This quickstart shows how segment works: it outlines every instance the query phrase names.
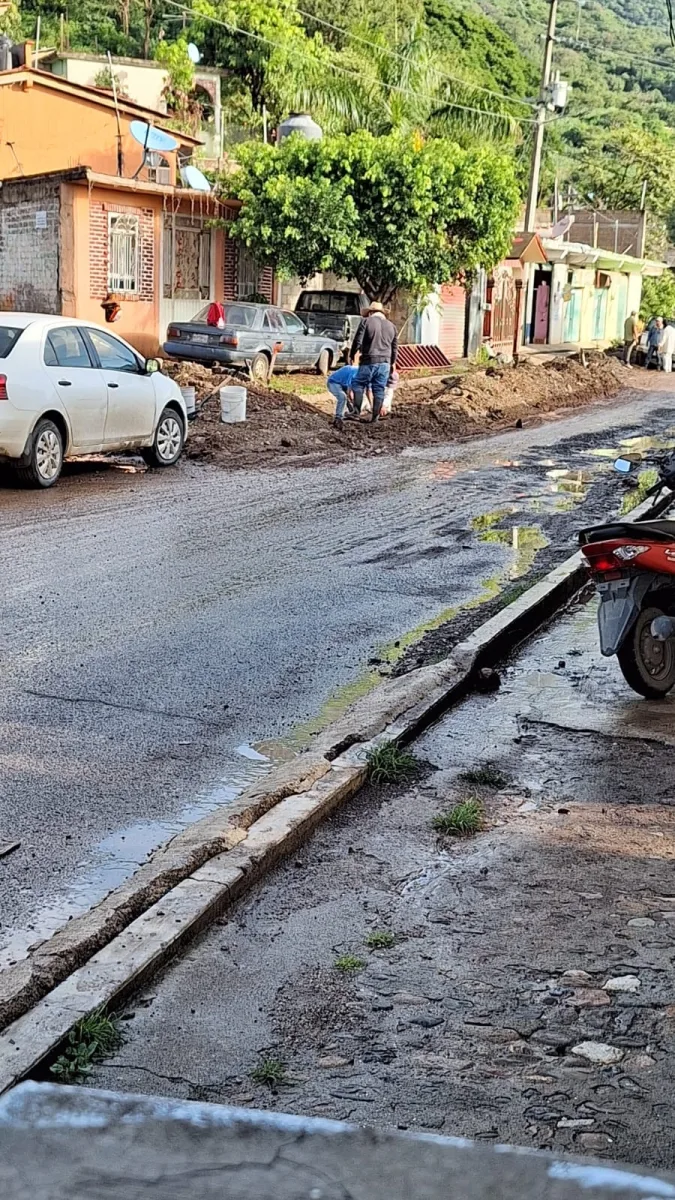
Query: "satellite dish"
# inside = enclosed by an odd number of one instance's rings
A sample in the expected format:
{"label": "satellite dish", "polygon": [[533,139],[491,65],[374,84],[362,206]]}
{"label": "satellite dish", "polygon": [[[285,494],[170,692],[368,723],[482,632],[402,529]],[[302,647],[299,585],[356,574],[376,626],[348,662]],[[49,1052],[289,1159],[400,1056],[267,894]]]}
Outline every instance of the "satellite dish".
{"label": "satellite dish", "polygon": [[201,61],[202,55],[199,49],[194,43],[190,42],[187,47],[188,56],[191,62],[196,66]]}
{"label": "satellite dish", "polygon": [[181,168],[180,172],[181,178],[185,186],[195,191],[206,192],[211,192],[211,185],[204,175],[198,168],[193,165],[188,165]]}
{"label": "satellite dish", "polygon": [[138,120],[130,122],[130,131],[132,136],[143,148],[145,152],[166,152],[176,150],[178,146],[177,139],[165,132]]}
{"label": "satellite dish", "polygon": [[562,237],[569,231],[575,220],[575,214],[568,214],[555,224],[552,228],[549,236],[554,239]]}

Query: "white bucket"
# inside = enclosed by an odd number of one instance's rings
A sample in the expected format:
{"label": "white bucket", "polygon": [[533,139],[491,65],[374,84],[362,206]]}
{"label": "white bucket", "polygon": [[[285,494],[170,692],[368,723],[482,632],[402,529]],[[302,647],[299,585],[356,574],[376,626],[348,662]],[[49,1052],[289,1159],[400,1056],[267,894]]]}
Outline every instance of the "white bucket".
{"label": "white bucket", "polygon": [[188,386],[179,388],[185,402],[188,417],[194,416],[196,411],[196,391],[195,387],[186,387]]}
{"label": "white bucket", "polygon": [[241,386],[227,385],[220,388],[221,421],[225,423],[237,423],[246,421],[247,388]]}

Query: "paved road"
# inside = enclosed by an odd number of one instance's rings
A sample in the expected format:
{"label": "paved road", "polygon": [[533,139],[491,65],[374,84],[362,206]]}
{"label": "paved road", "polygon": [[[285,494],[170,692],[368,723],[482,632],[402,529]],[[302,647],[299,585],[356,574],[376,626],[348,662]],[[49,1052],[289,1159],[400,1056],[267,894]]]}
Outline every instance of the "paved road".
{"label": "paved road", "polygon": [[335,707],[363,683],[366,664],[378,647],[489,591],[513,567],[514,551],[500,542],[479,541],[469,528],[472,516],[511,503],[533,524],[533,510],[555,514],[567,499],[547,472],[573,465],[597,466],[602,460],[588,456],[588,445],[615,445],[621,435],[669,425],[672,399],[661,395],[592,410],[542,427],[457,446],[321,469],[226,473],[186,463],[178,472],[141,474],[113,467],[76,469],[52,492],[41,496],[0,487],[0,656],[4,681],[0,699],[0,841],[20,839],[20,849],[1,860],[0,967],[22,953],[27,945],[108,891],[172,831],[233,795],[262,764],[252,760],[246,746],[285,737]]}

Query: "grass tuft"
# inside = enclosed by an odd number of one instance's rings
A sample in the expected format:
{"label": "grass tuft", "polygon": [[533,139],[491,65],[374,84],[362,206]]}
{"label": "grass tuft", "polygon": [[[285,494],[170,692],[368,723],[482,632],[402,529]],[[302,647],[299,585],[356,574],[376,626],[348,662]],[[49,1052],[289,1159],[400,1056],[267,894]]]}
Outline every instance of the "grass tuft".
{"label": "grass tuft", "polygon": [[411,752],[400,749],[393,741],[381,745],[369,751],[366,760],[368,767],[369,779],[376,785],[399,782],[410,776],[417,769],[418,761]]}
{"label": "grass tuft", "polygon": [[392,948],[396,942],[396,936],[392,932],[386,931],[373,931],[367,935],[364,940],[367,947],[372,950]]}
{"label": "grass tuft", "polygon": [[253,1081],[259,1084],[266,1085],[272,1090],[276,1089],[277,1087],[289,1082],[285,1063],[281,1060],[273,1058],[265,1058],[251,1071],[250,1076]]}
{"label": "grass tuft", "polygon": [[491,788],[498,790],[504,788],[509,781],[506,775],[492,762],[487,761],[460,773],[459,777],[464,783]]}
{"label": "grass tuft", "polygon": [[449,811],[436,814],[432,819],[432,826],[439,833],[455,836],[467,836],[483,829],[484,819],[483,805],[476,799],[469,799],[459,803]]}
{"label": "grass tuft", "polygon": [[656,468],[648,468],[640,473],[637,480],[637,486],[627,493],[623,499],[620,510],[620,515],[624,515],[630,512],[640,504],[645,498],[646,494],[656,483],[659,477],[658,472]]}
{"label": "grass tuft", "polygon": [[366,965],[363,960],[352,955],[346,954],[336,959],[334,963],[335,969],[344,973],[349,973],[359,971]]}
{"label": "grass tuft", "polygon": [[69,1034],[64,1049],[50,1067],[50,1073],[55,1076],[62,1082],[75,1082],[89,1074],[93,1065],[114,1052],[124,1041],[114,1014],[107,1015],[99,1009],[78,1021]]}

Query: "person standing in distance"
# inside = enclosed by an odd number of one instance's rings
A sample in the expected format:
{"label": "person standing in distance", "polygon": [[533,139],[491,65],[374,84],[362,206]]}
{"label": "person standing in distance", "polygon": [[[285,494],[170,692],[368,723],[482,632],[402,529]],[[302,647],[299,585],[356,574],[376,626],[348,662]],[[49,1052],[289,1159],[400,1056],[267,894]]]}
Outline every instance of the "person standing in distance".
{"label": "person standing in distance", "polygon": [[378,421],[389,379],[396,367],[398,340],[396,328],[386,315],[383,305],[375,300],[364,313],[351,346],[350,359],[351,363],[360,354],[360,366],[352,384],[356,411],[360,414],[364,390],[370,386],[373,398],[372,422]]}

